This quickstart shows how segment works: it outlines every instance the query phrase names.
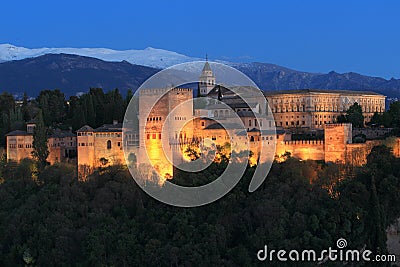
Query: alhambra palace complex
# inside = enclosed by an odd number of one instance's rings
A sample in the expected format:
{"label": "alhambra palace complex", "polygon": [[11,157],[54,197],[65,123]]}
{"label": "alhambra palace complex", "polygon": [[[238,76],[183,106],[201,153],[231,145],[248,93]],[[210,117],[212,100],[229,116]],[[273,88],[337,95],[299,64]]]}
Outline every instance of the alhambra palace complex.
{"label": "alhambra palace complex", "polygon": [[[345,162],[355,165],[365,164],[366,156],[374,146],[384,143],[392,147],[395,155],[400,157],[400,138],[393,138],[391,142],[382,139],[368,140],[364,143],[352,143],[355,131],[376,137],[390,131],[386,129],[352,129],[352,125],[347,123],[342,124],[336,123],[338,116],[345,114],[348,108],[356,102],[362,107],[365,122],[369,121],[375,112],[385,112],[385,96],[373,92],[332,90],[319,90],[309,89],[263,92],[275,120],[276,134],[261,134],[260,127],[264,122],[256,119],[254,114],[266,112],[267,108],[260,106],[256,98],[253,103],[245,103],[231,91],[217,84],[209,63],[206,61],[199,80],[199,97],[207,96],[221,101],[229,106],[218,104],[210,105],[206,110],[196,109],[190,103],[193,99],[193,90],[185,88],[163,89],[149,89],[141,90],[139,96],[139,129],[145,129],[144,134],[123,131],[123,124],[116,122],[94,129],[86,124],[75,133],[56,130],[48,139],[49,156],[48,160],[52,165],[56,162],[77,162],[79,173],[87,175],[97,168],[117,164],[126,164],[123,146],[128,151],[135,154],[138,163],[142,163],[141,147],[147,147],[149,160],[164,175],[172,175],[172,167],[167,164],[165,152],[163,154],[161,143],[162,139],[161,130],[165,120],[174,108],[183,102],[189,100],[189,104],[175,110],[172,119],[176,121],[175,127],[181,131],[168,130],[175,137],[169,140],[170,146],[179,148],[195,140],[211,139],[219,146],[231,141],[227,134],[227,130],[213,120],[216,119],[231,118],[231,112],[236,112],[247,130],[241,135],[242,141],[249,145],[251,151],[256,155],[261,141],[265,144],[276,144],[276,157],[278,158],[288,152],[294,157],[304,160],[309,159],[330,162]],[[34,123],[27,123],[27,131],[14,131],[7,134],[7,160],[16,162],[31,157]],[[146,118],[140,112],[140,108],[153,98],[163,95]],[[311,137],[323,131],[323,138],[305,138],[295,141],[293,137],[299,130]],[[190,121],[183,128],[180,122]],[[172,157],[176,150],[172,149],[171,153]],[[190,119],[195,115],[201,118]]]}

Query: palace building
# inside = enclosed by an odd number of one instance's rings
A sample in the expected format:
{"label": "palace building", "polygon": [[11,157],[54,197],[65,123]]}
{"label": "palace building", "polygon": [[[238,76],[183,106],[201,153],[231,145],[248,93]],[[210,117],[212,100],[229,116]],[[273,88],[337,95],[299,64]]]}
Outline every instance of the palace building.
{"label": "palace building", "polygon": [[[377,93],[365,91],[333,90],[307,89],[289,90],[263,92],[266,98],[269,106],[274,116],[275,122],[277,127],[290,128],[323,129],[326,124],[336,123],[339,116],[345,114],[349,107],[356,103],[361,106],[365,120],[365,123],[370,121],[375,112],[381,113],[385,111],[385,102],[386,96]],[[239,97],[235,95],[232,91],[222,86],[215,86],[208,94],[208,96],[219,100],[229,105],[234,111],[253,111],[257,102],[253,103],[250,107],[241,102]]]}
{"label": "palace building", "polygon": [[25,158],[32,158],[32,153],[33,149],[32,145],[33,141],[33,133],[25,131],[20,130],[16,130],[6,134],[7,152],[7,160],[9,161],[18,163]]}
{"label": "palace building", "polygon": [[77,130],[78,173],[83,180],[87,175],[93,172],[96,168],[109,166],[111,165],[124,164],[125,161],[122,144],[122,124],[114,120],[113,124],[106,124],[95,129],[87,125],[84,126]]}
{"label": "palace building", "polygon": [[337,118],[341,115],[346,113],[350,106],[357,102],[361,106],[365,120],[365,123],[370,121],[375,112],[381,113],[385,111],[385,96],[377,93],[365,91],[333,90],[304,89],[302,90],[296,90],[274,91],[264,93],[267,99],[274,116],[277,125],[285,128],[298,127],[313,129],[323,129],[324,125],[337,122]]}
{"label": "palace building", "polygon": [[[57,162],[72,162],[76,157],[77,150],[76,135],[69,131],[62,131],[56,128],[48,137],[48,144],[49,155],[47,159],[50,164],[53,164]],[[27,131],[19,130],[13,131],[7,134],[6,133],[7,153],[7,161],[18,163],[25,158],[32,158],[33,144],[33,135],[35,127],[35,122],[27,123]]]}
{"label": "palace building", "polygon": [[[91,173],[98,168],[119,164],[127,164],[131,159],[136,165],[151,164],[164,179],[173,176],[173,165],[190,159],[183,157],[186,147],[194,143],[198,144],[208,139],[218,145],[242,143],[251,149],[252,154],[251,161],[256,164],[261,145],[274,146],[277,159],[288,153],[300,159],[322,160],[328,162],[348,162],[355,165],[364,164],[367,155],[374,145],[379,145],[383,141],[375,140],[354,144],[352,140],[354,134],[351,124],[337,123],[337,118],[356,102],[361,106],[366,122],[370,120],[373,114],[385,111],[385,96],[372,92],[310,89],[264,92],[262,101],[256,97],[246,97],[250,103],[245,103],[241,98],[230,90],[218,84],[209,63],[206,61],[199,79],[199,95],[215,99],[215,103],[208,103],[204,108],[195,108],[193,104],[193,90],[189,88],[174,88],[170,90],[164,88],[142,89],[138,96],[139,109],[134,117],[138,127],[130,131],[123,131],[123,124],[115,121],[111,124],[106,124],[95,129],[86,125],[77,130],[77,135],[61,131],[55,131],[49,138],[48,144],[50,153],[49,159],[51,163],[62,162],[77,155],[77,166],[80,179],[84,179]],[[26,131],[13,131],[7,135],[7,159],[18,162],[25,157],[31,157],[34,125],[28,123]],[[305,132],[324,131],[319,140],[292,140],[292,129],[301,129]],[[400,140],[398,137],[392,145],[396,156],[400,156]],[[231,123],[233,117],[239,118],[243,125],[240,132],[236,131],[237,127]],[[237,92],[251,94],[255,88],[246,86],[237,88]],[[276,133],[265,131],[263,126],[277,127]],[[124,154],[124,148],[128,149],[128,155]]]}

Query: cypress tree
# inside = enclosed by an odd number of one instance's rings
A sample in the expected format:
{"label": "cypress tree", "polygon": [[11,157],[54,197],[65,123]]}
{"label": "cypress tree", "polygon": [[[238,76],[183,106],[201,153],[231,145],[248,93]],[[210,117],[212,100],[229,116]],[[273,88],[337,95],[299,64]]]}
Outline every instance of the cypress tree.
{"label": "cypress tree", "polygon": [[33,149],[32,154],[34,158],[34,159],[38,161],[39,169],[40,170],[42,169],[48,164],[47,159],[49,152],[47,145],[48,141],[47,136],[47,132],[46,127],[44,123],[42,111],[40,109],[36,118],[36,126],[34,131],[33,140]]}
{"label": "cypress tree", "polygon": [[87,95],[86,96],[86,106],[85,104],[86,110],[86,122],[89,126],[94,127],[95,127],[96,121],[96,114],[94,109],[92,96],[89,94]]}
{"label": "cypress tree", "polygon": [[23,116],[24,121],[27,122],[31,119],[29,112],[28,105],[28,97],[26,93],[26,91],[23,96],[22,110]]}
{"label": "cypress tree", "polygon": [[125,110],[129,104],[132,97],[133,97],[133,93],[132,89],[128,89],[125,101]]}
{"label": "cypress tree", "polygon": [[348,122],[352,123],[353,127],[361,128],[364,127],[364,117],[362,112],[362,108],[357,102],[350,106],[347,112],[346,113],[346,117],[348,121]]}

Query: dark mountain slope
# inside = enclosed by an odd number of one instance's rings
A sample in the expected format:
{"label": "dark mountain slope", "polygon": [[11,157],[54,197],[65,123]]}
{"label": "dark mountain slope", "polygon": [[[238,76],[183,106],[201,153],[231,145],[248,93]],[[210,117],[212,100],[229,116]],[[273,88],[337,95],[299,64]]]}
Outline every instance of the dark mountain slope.
{"label": "dark mountain slope", "polygon": [[0,91],[5,91],[20,94],[25,91],[31,96],[36,96],[42,89],[60,89],[67,95],[74,95],[79,92],[86,92],[91,87],[100,87],[107,90],[118,88],[124,93],[130,88],[136,90],[141,83],[159,70],[137,65],[133,65],[127,62],[108,62],[93,58],[74,55],[60,54],[48,54],[39,57],[1,63],[0,66]]}
{"label": "dark mountain slope", "polygon": [[[31,96],[36,96],[42,89],[60,89],[67,95],[74,95],[79,92],[86,92],[91,87],[100,87],[106,90],[118,88],[124,93],[130,88],[136,90],[141,83],[159,70],[157,69],[131,64],[125,61],[119,62],[108,62],[93,58],[74,55],[60,54],[48,54],[39,57],[0,63],[0,91],[6,91],[20,95],[25,91]],[[256,82],[261,89],[268,90],[301,89],[305,88],[326,89],[360,90],[373,91],[392,97],[400,97],[400,79],[387,80],[382,78],[366,76],[351,72],[340,74],[332,71],[326,74],[302,72],[272,64],[264,63],[232,63],[231,65],[243,72]]]}

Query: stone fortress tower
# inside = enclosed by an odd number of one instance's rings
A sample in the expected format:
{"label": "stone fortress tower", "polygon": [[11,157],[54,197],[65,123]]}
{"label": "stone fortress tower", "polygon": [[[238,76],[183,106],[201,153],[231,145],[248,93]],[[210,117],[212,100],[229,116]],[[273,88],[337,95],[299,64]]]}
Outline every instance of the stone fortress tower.
{"label": "stone fortress tower", "polygon": [[324,157],[325,162],[329,162],[344,161],[346,155],[346,151],[347,145],[352,143],[352,124],[348,123],[335,123],[333,124],[326,124],[324,129],[325,137],[325,159]]}
{"label": "stone fortress tower", "polygon": [[[175,88],[171,89],[142,89],[139,93],[139,148],[138,163],[150,163],[158,172],[164,178],[168,178],[172,176],[173,172],[173,164],[169,161],[178,157],[172,154],[180,152],[173,148],[173,144],[183,144],[190,141],[192,137],[192,127],[184,128],[189,130],[185,132],[180,131],[187,120],[190,125],[193,114],[193,94],[192,89],[184,88]],[[147,118],[145,112],[151,110]],[[180,105],[185,102],[185,105]]]}

